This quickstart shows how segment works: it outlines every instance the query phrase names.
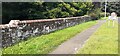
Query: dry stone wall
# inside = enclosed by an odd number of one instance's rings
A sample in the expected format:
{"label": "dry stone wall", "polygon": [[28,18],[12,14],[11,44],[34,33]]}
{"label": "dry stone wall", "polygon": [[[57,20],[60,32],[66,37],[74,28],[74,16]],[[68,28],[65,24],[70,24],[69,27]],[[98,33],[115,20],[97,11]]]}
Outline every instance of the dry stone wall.
{"label": "dry stone wall", "polygon": [[27,20],[21,21],[17,20],[13,20],[9,23],[10,24],[0,25],[1,32],[0,36],[1,36],[2,43],[1,45],[3,48],[14,45],[14,44],[18,43],[22,40],[27,40],[29,37],[34,36],[45,34],[58,30],[73,26],[84,22],[90,21],[92,18],[88,16],[83,16],[79,17],[74,17],[64,18],[50,19],[36,20]]}

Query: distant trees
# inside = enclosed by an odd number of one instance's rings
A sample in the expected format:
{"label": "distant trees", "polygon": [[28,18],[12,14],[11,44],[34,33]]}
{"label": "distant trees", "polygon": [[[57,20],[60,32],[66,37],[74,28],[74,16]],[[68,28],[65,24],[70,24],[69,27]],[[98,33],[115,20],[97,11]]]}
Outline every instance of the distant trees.
{"label": "distant trees", "polygon": [[3,15],[2,13],[2,19],[3,23],[7,23],[11,20],[15,19],[20,20],[35,19],[44,19],[51,18],[66,17],[77,16],[81,16],[86,14],[90,11],[92,10],[93,6],[92,2],[5,2],[3,3],[2,4],[3,8],[2,9],[3,13],[2,11]]}
{"label": "distant trees", "polygon": [[[115,12],[119,15],[117,16],[120,16],[120,1],[118,2],[108,2],[107,5],[107,12],[112,13],[110,12]],[[104,11],[104,7],[102,9],[102,11]],[[104,4],[103,2],[103,7],[104,5]]]}

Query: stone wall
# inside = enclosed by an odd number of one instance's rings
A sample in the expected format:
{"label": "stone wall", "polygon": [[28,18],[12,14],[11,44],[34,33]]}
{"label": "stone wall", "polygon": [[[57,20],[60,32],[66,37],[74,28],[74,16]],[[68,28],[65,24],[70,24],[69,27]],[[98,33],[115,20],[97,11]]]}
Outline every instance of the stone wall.
{"label": "stone wall", "polygon": [[2,36],[2,47],[4,47],[4,48],[12,45],[16,43],[18,43],[22,40],[26,40],[31,36],[35,36],[44,34],[52,32],[56,30],[58,30],[73,26],[84,22],[92,20],[91,19],[91,17],[87,16],[83,16],[79,17],[75,17],[63,18],[51,19],[37,20],[24,20],[26,21],[12,20],[9,24],[1,25],[0,26],[1,32],[0,36]]}

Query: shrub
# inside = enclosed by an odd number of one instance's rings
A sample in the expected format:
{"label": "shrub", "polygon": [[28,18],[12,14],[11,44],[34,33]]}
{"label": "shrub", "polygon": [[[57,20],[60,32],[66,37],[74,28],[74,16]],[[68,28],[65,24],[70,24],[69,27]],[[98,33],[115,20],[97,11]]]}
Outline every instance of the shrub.
{"label": "shrub", "polygon": [[97,15],[95,13],[91,13],[89,14],[92,18],[92,20],[97,20]]}
{"label": "shrub", "polygon": [[89,14],[93,19],[91,20],[95,20],[100,19],[101,8],[98,8],[96,9],[89,13]]}

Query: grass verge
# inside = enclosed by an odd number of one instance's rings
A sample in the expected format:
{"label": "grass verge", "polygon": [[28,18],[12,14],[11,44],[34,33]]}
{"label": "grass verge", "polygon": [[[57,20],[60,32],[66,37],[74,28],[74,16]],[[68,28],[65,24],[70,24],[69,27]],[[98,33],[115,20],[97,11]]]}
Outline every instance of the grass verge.
{"label": "grass verge", "polygon": [[[76,53],[79,54],[118,54],[118,24],[119,23],[115,22],[115,26],[114,29],[111,25],[111,27],[108,27],[107,22],[101,26],[87,41],[83,47],[84,48],[82,48]],[[112,23],[111,24],[112,26]]]}
{"label": "grass verge", "polygon": [[3,49],[3,52],[1,53],[6,54],[46,54],[50,52],[60,45],[60,44],[69,39],[78,33],[79,33],[84,30],[96,24],[98,22],[94,21],[90,21],[85,23],[84,23],[71,27],[61,30],[59,30],[49,34],[40,36],[38,37],[31,38],[28,40],[15,45],[7,48]]}
{"label": "grass verge", "polygon": [[2,55],[2,49],[0,47],[0,56]]}
{"label": "grass verge", "polygon": [[100,20],[107,20],[109,18],[107,17],[101,17]]}

